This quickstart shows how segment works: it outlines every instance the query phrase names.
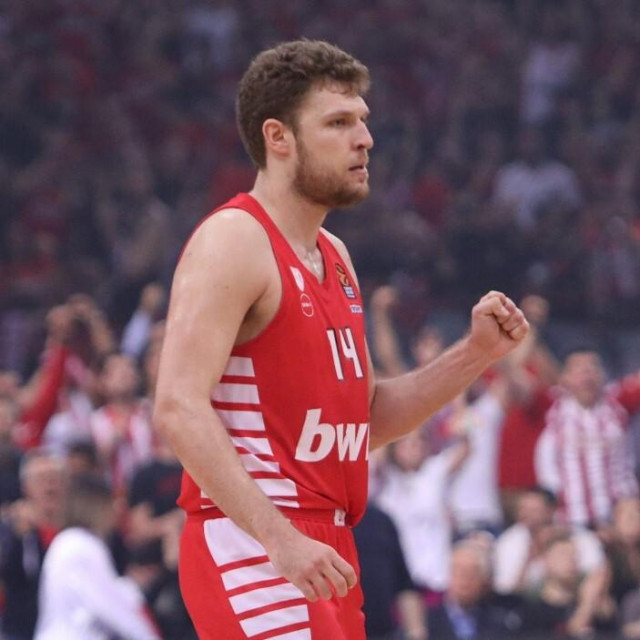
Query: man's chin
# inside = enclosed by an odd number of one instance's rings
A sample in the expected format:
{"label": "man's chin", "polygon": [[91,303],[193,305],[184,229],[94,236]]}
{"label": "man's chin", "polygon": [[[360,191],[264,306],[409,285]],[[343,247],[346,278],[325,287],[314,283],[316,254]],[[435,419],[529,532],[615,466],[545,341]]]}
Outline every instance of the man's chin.
{"label": "man's chin", "polygon": [[355,206],[366,200],[370,193],[370,189],[368,184],[363,184],[357,188],[346,191],[336,195],[335,201],[331,208],[347,208]]}
{"label": "man's chin", "polygon": [[368,197],[370,190],[368,182],[364,182],[356,185],[352,184],[346,184],[336,188],[336,184],[318,186],[314,184],[311,189],[303,182],[294,182],[294,188],[298,194],[309,201],[327,208],[327,209],[348,208],[356,205],[362,202]]}

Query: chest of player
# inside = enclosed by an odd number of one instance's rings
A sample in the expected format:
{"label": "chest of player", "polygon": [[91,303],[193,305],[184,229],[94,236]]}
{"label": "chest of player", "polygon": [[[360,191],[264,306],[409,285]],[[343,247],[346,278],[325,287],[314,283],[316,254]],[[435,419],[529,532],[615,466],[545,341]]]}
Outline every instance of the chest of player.
{"label": "chest of player", "polygon": [[300,262],[292,251],[281,251],[277,256],[282,286],[282,295],[279,309],[270,324],[259,336],[234,350],[233,355],[251,358],[259,386],[266,390],[285,383],[291,393],[316,396],[320,391],[325,397],[329,393],[336,396],[353,394],[360,387],[366,388],[366,357],[363,301],[347,268],[327,239],[322,237],[320,245],[324,262],[324,278],[322,282]]}

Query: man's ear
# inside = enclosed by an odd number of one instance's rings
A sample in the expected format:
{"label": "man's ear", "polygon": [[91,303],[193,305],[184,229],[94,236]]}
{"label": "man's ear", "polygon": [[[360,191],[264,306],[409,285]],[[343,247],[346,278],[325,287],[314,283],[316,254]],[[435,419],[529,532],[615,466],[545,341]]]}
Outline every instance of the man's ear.
{"label": "man's ear", "polygon": [[294,143],[294,137],[290,128],[278,119],[271,118],[264,121],[262,128],[265,144],[265,150],[281,158],[288,156],[292,151]]}

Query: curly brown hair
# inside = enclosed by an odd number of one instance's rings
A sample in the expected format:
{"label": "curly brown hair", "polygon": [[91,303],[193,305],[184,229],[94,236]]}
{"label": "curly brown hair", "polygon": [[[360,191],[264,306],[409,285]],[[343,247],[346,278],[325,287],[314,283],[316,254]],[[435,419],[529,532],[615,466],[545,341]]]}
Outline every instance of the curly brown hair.
{"label": "curly brown hair", "polygon": [[369,88],[370,80],[367,67],[339,48],[326,42],[303,39],[284,43],[260,53],[254,59],[240,82],[236,104],[236,115],[239,132],[245,147],[255,165],[259,168],[266,167],[266,152],[262,129],[264,121],[270,118],[276,119],[295,129],[296,123],[295,118],[296,112],[310,88],[326,83],[337,83],[345,87],[346,92],[364,96]]}

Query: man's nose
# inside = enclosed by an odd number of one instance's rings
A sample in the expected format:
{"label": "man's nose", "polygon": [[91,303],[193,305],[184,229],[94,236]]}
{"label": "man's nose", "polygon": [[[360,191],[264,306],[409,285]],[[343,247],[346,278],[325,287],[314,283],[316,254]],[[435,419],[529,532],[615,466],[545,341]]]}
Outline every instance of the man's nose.
{"label": "man's nose", "polygon": [[358,132],[357,140],[357,144],[358,148],[367,149],[365,150],[371,149],[374,145],[374,141],[369,129],[366,123],[361,122]]}

